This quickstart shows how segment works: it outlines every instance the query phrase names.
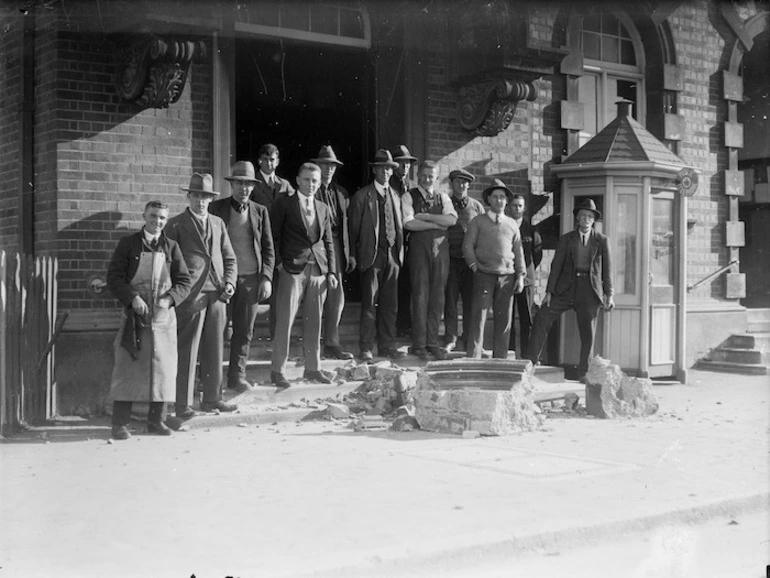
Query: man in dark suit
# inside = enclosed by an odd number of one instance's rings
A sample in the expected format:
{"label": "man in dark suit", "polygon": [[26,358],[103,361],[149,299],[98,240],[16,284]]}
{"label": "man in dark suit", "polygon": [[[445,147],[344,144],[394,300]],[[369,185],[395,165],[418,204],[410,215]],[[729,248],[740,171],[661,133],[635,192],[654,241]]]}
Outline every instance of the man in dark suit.
{"label": "man in dark suit", "polygon": [[584,380],[593,347],[598,311],[602,305],[606,311],[611,311],[615,306],[613,297],[614,293],[611,262],[607,237],[593,229],[594,222],[602,217],[593,200],[588,199],[576,205],[573,213],[578,222],[578,228],[560,237],[548,281],[546,294],[541,308],[536,316],[532,333],[529,357],[533,363],[537,363],[552,324],[565,310],[574,309],[576,313],[581,345],[578,373],[579,379]]}
{"label": "man in dark suit", "polygon": [[[411,310],[411,282],[408,265],[405,261],[399,269],[398,294],[397,330],[398,336],[410,336],[412,331]],[[412,166],[419,160],[410,153],[406,145],[401,144],[394,152],[394,160],[397,164],[389,181],[391,189],[400,197],[409,191],[412,186],[410,179]],[[405,255],[408,250],[408,233],[404,233],[404,247]]]}
{"label": "man in dark suit", "polygon": [[238,276],[234,294],[229,305],[229,317],[232,322],[232,336],[230,342],[230,355],[228,371],[228,387],[239,393],[250,390],[252,385],[246,380],[246,367],[259,303],[269,298],[272,293],[272,283],[275,257],[269,213],[267,209],[249,198],[256,181],[253,163],[246,161],[239,161],[232,167],[231,176],[225,178],[230,182],[231,197],[211,202],[208,211],[224,221],[237,259]]}
{"label": "man in dark suit", "polygon": [[270,211],[275,201],[281,196],[287,196],[294,193],[294,189],[288,180],[282,178],[276,174],[276,170],[280,162],[279,153],[279,149],[273,144],[268,143],[261,146],[258,152],[258,161],[259,171],[255,178],[255,185],[250,197],[252,201],[254,201],[264,206]]}
{"label": "man in dark suit", "polygon": [[191,178],[189,188],[181,188],[187,192],[188,209],[169,220],[166,230],[167,236],[178,243],[190,273],[192,288],[186,300],[177,307],[178,352],[179,356],[176,384],[176,416],[182,418],[192,417],[196,413],[192,410],[195,381],[196,360],[199,361],[200,377],[203,389],[202,411],[234,411],[237,407],[221,400],[223,337],[226,321],[226,302],[234,295],[237,278],[237,261],[224,222],[218,217],[208,213],[209,202],[219,193],[213,190],[212,175],[195,173]]}
{"label": "man in dark suit", "polygon": [[315,195],[321,183],[321,169],[313,163],[306,163],[301,166],[297,177],[298,191],[294,196],[282,196],[274,205],[271,214],[276,254],[276,267],[280,270],[276,297],[277,313],[271,367],[271,382],[282,388],[291,386],[284,374],[289,352],[290,334],[300,303],[304,301],[303,317],[305,365],[304,379],[319,383],[332,383],[320,370],[320,339],[322,315],[327,286],[335,288],[339,285],[331,227],[331,220],[328,207],[316,199]]}
{"label": "man in dark suit", "polygon": [[518,309],[521,352],[521,357],[525,357],[529,349],[529,340],[532,323],[532,311],[534,300],[535,271],[539,266],[542,259],[542,242],[540,234],[532,224],[530,219],[524,216],[526,203],[524,195],[520,193],[515,193],[511,202],[506,209],[506,213],[518,223],[524,255],[527,273],[524,282],[524,288],[522,292],[514,295],[514,303],[512,316],[509,349],[516,352],[516,334],[514,328],[514,320]]}
{"label": "man in dark suit", "polygon": [[[258,152],[258,162],[259,170],[255,176],[255,184],[250,196],[251,200],[266,207],[269,214],[276,200],[284,196],[291,196],[295,191],[289,181],[280,177],[275,172],[280,162],[279,149],[273,144],[268,143],[261,146]],[[276,314],[276,295],[274,291],[269,302],[270,306],[269,333],[272,340],[275,332]],[[278,271],[275,271],[272,281],[273,287],[277,286]]]}
{"label": "man in dark suit", "polygon": [[389,180],[396,165],[389,151],[380,148],[370,164],[375,181],[356,192],[351,202],[349,214],[350,246],[353,260],[361,274],[361,313],[359,343],[359,358],[363,361],[373,361],[372,349],[376,338],[379,355],[396,360],[405,356],[395,346],[399,272],[403,259],[403,228],[399,196],[389,185]]}
{"label": "man in dark suit", "polygon": [[353,359],[353,354],[340,347],[339,325],[345,304],[344,288],[341,281],[343,273],[352,272],[352,262],[350,258],[348,220],[347,212],[349,204],[349,195],[346,189],[333,180],[337,169],[344,164],[338,159],[330,145],[325,145],[320,148],[318,158],[311,160],[321,168],[321,183],[316,195],[319,200],[327,205],[329,209],[336,264],[335,272],[340,283],[334,288],[328,286],[323,316],[323,356],[330,359],[347,360]]}

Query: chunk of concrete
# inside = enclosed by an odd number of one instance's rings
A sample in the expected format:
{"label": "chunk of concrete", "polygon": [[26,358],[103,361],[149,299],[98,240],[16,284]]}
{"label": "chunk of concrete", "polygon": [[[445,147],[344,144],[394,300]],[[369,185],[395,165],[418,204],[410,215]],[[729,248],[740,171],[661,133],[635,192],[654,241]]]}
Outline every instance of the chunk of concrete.
{"label": "chunk of concrete", "polygon": [[326,411],[329,417],[336,419],[346,419],[350,417],[350,411],[348,406],[342,404],[332,403],[328,403],[327,406]]}
{"label": "chunk of concrete", "polygon": [[395,419],[392,425],[392,430],[403,432],[412,431],[420,429],[420,425],[414,417],[407,415],[401,415]]}
{"label": "chunk of concrete", "polygon": [[[534,389],[531,382],[532,366],[529,361],[460,359],[449,362],[429,362],[420,373],[414,393],[415,417],[423,429],[445,433],[461,434],[467,430],[473,430],[482,435],[505,435],[538,429],[542,424],[544,418],[534,401]],[[491,380],[484,380],[485,372],[492,376]]]}
{"label": "chunk of concrete", "polygon": [[360,364],[355,367],[353,371],[351,376],[352,380],[356,381],[361,380],[366,380],[370,379],[370,372],[368,364]]}
{"label": "chunk of concrete", "polygon": [[609,360],[596,356],[591,360],[586,377],[586,410],[589,415],[601,418],[636,417],[648,416],[657,412],[659,404],[652,390],[652,383],[650,379],[629,377],[615,364],[611,364]]}

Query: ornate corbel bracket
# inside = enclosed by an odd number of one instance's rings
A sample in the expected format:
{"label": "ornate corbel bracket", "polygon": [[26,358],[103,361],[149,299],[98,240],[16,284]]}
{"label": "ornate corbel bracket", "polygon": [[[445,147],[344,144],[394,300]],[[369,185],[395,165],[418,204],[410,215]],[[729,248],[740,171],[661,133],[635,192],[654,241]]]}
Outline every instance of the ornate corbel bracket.
{"label": "ornate corbel bracket", "polygon": [[502,79],[478,84],[470,85],[461,88],[459,93],[460,97],[459,110],[458,114],[460,126],[464,129],[480,136],[495,136],[507,128],[512,120],[519,100],[533,101],[537,95],[536,87],[530,82],[518,80],[508,80]]}
{"label": "ornate corbel bracket", "polygon": [[179,99],[185,86],[191,62],[202,62],[206,57],[206,47],[204,41],[172,40],[166,39],[150,34],[139,37],[133,36],[122,40],[116,53],[117,67],[117,93],[123,99],[134,102],[143,109],[148,108],[166,108]]}

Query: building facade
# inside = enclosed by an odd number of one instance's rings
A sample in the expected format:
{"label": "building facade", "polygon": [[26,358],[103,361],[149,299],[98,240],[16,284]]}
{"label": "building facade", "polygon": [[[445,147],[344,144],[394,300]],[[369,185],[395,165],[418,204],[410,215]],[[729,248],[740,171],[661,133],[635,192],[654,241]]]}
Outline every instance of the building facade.
{"label": "building facade", "polygon": [[[470,0],[325,2],[189,1],[86,2],[49,0],[5,1],[0,8],[0,81],[4,88],[0,108],[0,247],[59,258],[59,310],[69,314],[57,345],[57,380],[63,414],[98,407],[109,382],[112,340],[121,313],[103,285],[108,260],[118,239],[139,226],[143,205],[154,198],[169,203],[172,215],[186,207],[182,187],[193,172],[212,172],[222,193],[228,191],[225,179],[234,160],[253,160],[261,143],[274,142],[281,150],[280,174],[292,180],[299,165],[329,143],[346,164],[339,177],[353,191],[370,179],[366,164],[377,148],[406,144],[418,158],[438,161],[444,182],[451,169],[464,168],[477,176],[471,193],[476,197],[495,178],[528,195],[534,223],[540,223],[549,249],[537,279],[540,300],[557,235],[572,225],[558,166],[615,119],[617,100],[630,101],[632,117],[692,171],[688,189],[674,173],[663,188],[689,198],[673,233],[687,243],[669,245],[682,265],[672,280],[687,296],[679,301],[684,321],[672,330],[682,349],[681,367],[687,367],[732,332],[746,329],[746,307],[768,307],[768,230],[770,210],[769,74],[770,3],[766,1],[522,2],[515,0]],[[632,264],[641,264],[643,233],[655,224],[642,219]]]}

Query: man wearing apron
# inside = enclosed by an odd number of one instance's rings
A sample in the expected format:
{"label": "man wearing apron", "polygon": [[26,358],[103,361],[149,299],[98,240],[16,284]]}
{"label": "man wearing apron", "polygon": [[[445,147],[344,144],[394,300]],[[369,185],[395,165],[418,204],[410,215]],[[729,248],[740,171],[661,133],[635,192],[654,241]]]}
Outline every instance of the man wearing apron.
{"label": "man wearing apron", "polygon": [[170,435],[172,431],[164,424],[166,403],[175,400],[177,364],[176,314],[173,307],[184,301],[191,288],[190,275],[178,244],[165,236],[162,231],[168,219],[168,206],[158,201],[150,201],[146,206],[143,215],[145,223],[141,231],[122,238],[114,252],[108,267],[107,286],[124,307],[124,323],[114,342],[114,366],[112,375],[110,396],[113,401],[112,437],[120,441],[130,437],[128,426],[133,401],[149,402],[148,432],[160,435]]}
{"label": "man wearing apron", "polygon": [[410,231],[407,261],[410,272],[412,293],[411,300],[412,332],[413,343],[412,353],[420,359],[428,359],[431,354],[438,359],[447,359],[447,351],[439,346],[439,325],[444,308],[445,290],[449,269],[449,246],[447,230],[457,222],[457,214],[449,196],[434,189],[438,178],[438,168],[435,162],[426,160],[420,164],[418,172],[418,186],[401,197],[404,229]]}

